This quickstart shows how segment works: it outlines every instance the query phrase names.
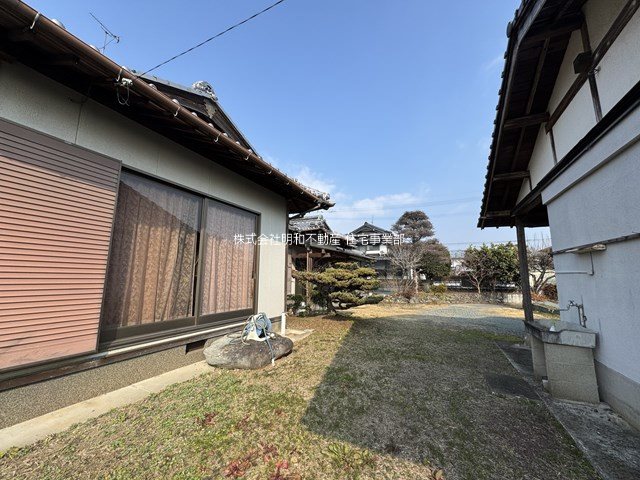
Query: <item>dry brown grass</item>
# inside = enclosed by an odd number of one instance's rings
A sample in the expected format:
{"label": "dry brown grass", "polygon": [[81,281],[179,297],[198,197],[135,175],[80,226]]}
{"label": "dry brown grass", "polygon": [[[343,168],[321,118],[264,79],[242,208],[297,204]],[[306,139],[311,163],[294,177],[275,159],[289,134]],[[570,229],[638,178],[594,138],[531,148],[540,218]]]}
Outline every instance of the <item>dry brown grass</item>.
{"label": "dry brown grass", "polygon": [[67,479],[199,479],[222,478],[268,479],[431,479],[441,476],[450,479],[594,479],[596,475],[541,403],[492,394],[484,380],[485,372],[516,374],[493,341],[518,339],[471,329],[456,329],[434,324],[427,319],[432,307],[367,306],[355,309],[356,319],[342,320],[319,318],[290,319],[292,328],[314,328],[314,334],[295,346],[293,354],[277,362],[276,367],[255,372],[215,370],[191,381],[176,385],[139,403],[115,410],[24,449],[9,451],[0,457],[0,478]]}

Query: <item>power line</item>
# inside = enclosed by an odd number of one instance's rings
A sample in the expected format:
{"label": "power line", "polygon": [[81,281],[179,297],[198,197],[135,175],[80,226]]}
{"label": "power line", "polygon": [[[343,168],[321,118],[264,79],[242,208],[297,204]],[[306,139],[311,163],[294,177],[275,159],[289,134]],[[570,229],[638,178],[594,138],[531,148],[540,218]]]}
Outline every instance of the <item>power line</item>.
{"label": "power line", "polygon": [[106,47],[114,41],[119,44],[121,38],[109,30],[109,28],[93,14],[94,13],[89,12],[90,16],[99,24],[102,29],[104,33],[104,38],[103,47],[99,50],[102,50],[102,53],[105,53]]}
{"label": "power line", "polygon": [[284,2],[286,0],[279,0],[260,11],[233,25],[211,37],[210,37],[194,46],[187,49],[180,53],[175,55],[142,73],[137,75],[139,77],[147,74],[155,70],[160,67],[165,65],[190,52],[206,44],[219,37],[244,24],[270,10]]}
{"label": "power line", "polygon": [[328,210],[327,213],[352,212],[367,212],[385,210],[389,210],[397,208],[401,208],[407,206],[420,206],[424,207],[444,205],[449,205],[464,204],[476,201],[480,202],[480,199],[476,197],[467,197],[463,198],[429,202],[424,202],[420,200],[409,201],[400,203],[387,203],[382,206],[375,206],[364,208],[355,208],[333,209]]}
{"label": "power line", "polygon": [[[484,240],[480,241],[460,242],[443,242],[443,244],[449,246],[449,245],[453,246],[458,245],[470,245],[491,244],[516,243],[516,239],[512,240],[503,240],[499,241],[491,240],[490,241]],[[528,244],[533,243],[537,243],[541,241],[551,241],[550,237],[546,238],[536,239],[527,239],[526,242]]]}
{"label": "power line", "polygon": [[[438,213],[427,215],[430,219],[443,217],[458,216],[462,216],[469,215],[476,216],[478,211],[461,211],[459,212],[450,212]],[[356,219],[356,217],[341,215],[331,216],[332,213],[329,209],[325,214],[322,214],[328,218],[331,218],[335,220],[347,220]],[[393,219],[396,220],[399,218],[399,215],[387,216],[382,216],[374,215],[376,221]],[[342,212],[343,215],[349,212],[347,211]]]}

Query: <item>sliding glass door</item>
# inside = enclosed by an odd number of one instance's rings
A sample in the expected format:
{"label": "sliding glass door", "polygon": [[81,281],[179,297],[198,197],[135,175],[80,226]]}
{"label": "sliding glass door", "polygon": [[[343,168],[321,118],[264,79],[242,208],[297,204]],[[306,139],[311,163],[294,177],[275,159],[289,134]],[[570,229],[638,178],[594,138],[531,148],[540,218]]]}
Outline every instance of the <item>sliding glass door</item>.
{"label": "sliding glass door", "polygon": [[235,312],[239,315],[253,312],[255,277],[255,245],[253,241],[257,227],[257,215],[222,203],[207,199],[205,205],[205,227],[203,231],[202,281],[200,311],[203,319],[214,320],[228,313]]}
{"label": "sliding glass door", "polygon": [[175,331],[195,328],[200,324],[220,323],[251,314],[254,310],[256,246],[254,242],[244,241],[257,233],[257,215],[235,207],[185,191],[139,175],[122,172],[112,238],[101,321],[101,343],[112,343],[119,340],[161,335]]}

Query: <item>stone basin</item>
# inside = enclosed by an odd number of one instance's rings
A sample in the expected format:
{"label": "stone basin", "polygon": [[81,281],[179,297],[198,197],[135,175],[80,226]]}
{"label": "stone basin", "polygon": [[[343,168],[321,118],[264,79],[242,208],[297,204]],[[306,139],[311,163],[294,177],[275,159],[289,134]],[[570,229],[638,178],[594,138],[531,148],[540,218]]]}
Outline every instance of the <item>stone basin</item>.
{"label": "stone basin", "polygon": [[526,322],[526,330],[533,336],[545,343],[564,345],[587,348],[595,348],[596,344],[597,332],[584,327],[578,324],[564,321],[540,320],[536,320],[531,322]]}
{"label": "stone basin", "polygon": [[596,345],[597,333],[578,324],[563,321],[537,320],[530,322],[525,322],[526,329],[530,336],[534,375],[537,380],[545,380],[552,396],[557,398],[594,404],[600,403],[593,354],[593,350]]}

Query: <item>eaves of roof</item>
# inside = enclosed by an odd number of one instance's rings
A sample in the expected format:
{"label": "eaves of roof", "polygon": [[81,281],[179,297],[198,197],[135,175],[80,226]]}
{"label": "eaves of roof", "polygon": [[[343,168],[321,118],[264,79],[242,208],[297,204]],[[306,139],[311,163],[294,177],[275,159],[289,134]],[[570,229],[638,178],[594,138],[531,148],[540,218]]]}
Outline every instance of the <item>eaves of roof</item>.
{"label": "eaves of roof", "polygon": [[[178,102],[154,88],[125,67],[121,66],[26,4],[16,0],[0,1],[0,57],[7,61],[17,61],[90,98],[227,168],[284,197],[290,212],[299,213],[328,208],[333,205],[328,196],[307,187],[286,175],[259,157],[256,153],[225,135],[212,124],[182,106]],[[126,91],[128,98],[124,105],[118,101],[118,94]]]}
{"label": "eaves of roof", "polygon": [[[586,0],[524,0],[507,28],[508,41],[492,139],[478,227],[483,228],[493,226],[512,226],[516,223],[513,213],[523,180],[527,181],[528,166],[540,126],[546,121],[548,104],[572,31],[578,29],[582,23],[581,7]],[[545,212],[536,212],[532,222],[544,223]]]}

